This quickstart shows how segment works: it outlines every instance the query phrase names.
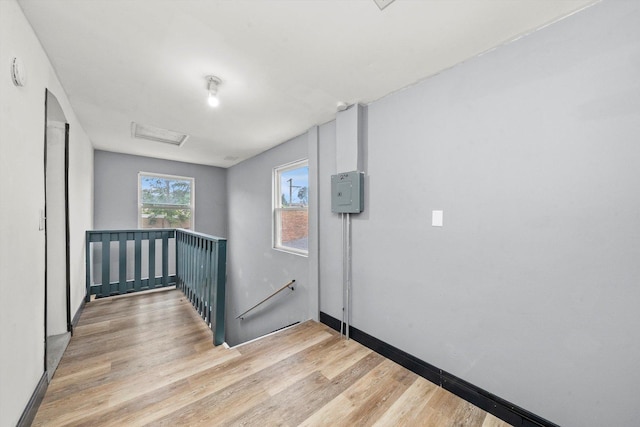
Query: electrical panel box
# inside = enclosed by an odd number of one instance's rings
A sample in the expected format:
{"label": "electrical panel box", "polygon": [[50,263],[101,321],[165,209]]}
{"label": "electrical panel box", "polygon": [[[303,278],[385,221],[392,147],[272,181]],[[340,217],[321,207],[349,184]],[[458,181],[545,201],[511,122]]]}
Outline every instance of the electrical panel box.
{"label": "electrical panel box", "polygon": [[359,213],[363,211],[364,207],[364,172],[352,171],[331,176],[331,210],[335,213]]}

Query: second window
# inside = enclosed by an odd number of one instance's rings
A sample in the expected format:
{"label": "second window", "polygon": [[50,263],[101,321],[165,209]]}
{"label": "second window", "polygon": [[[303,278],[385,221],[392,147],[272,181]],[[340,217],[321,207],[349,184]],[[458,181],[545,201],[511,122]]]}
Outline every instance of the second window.
{"label": "second window", "polygon": [[308,255],[308,211],[309,189],[308,179],[309,173],[308,160],[303,160],[281,166],[274,169],[274,248],[302,255]]}

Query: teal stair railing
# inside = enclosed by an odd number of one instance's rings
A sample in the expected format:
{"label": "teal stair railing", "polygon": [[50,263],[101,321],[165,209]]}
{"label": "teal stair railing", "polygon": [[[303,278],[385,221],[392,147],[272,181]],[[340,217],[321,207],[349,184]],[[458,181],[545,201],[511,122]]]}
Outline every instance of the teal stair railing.
{"label": "teal stair railing", "polygon": [[214,344],[219,345],[225,342],[225,300],[226,278],[226,239],[179,229],[176,232],[176,256],[177,288],[181,289],[201,317],[214,333]]}
{"label": "teal stair railing", "polygon": [[[221,345],[225,340],[226,243],[226,239],[181,229],[136,229],[132,230],[91,230],[86,232],[86,301],[90,302],[92,294],[100,298],[166,287],[175,286],[182,291],[205,322],[213,331],[215,345]],[[100,268],[94,272],[93,265]]]}
{"label": "teal stair railing", "polygon": [[[176,276],[169,273],[169,240],[175,237],[176,229],[151,229],[139,230],[91,230],[86,232],[86,280],[87,291],[85,299],[88,303],[92,294],[100,298],[176,285]],[[96,255],[95,264],[100,260],[100,276],[93,277],[91,254]],[[156,275],[156,254],[159,250],[161,254],[161,276]],[[146,270],[143,277],[143,253],[146,259]],[[117,264],[117,273],[112,271]],[[160,241],[160,247],[156,244]]]}

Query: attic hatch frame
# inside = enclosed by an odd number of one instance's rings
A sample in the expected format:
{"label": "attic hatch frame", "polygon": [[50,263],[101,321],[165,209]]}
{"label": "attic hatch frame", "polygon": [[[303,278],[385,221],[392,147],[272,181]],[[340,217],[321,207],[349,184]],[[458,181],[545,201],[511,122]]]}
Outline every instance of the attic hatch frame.
{"label": "attic hatch frame", "polygon": [[190,135],[187,134],[170,130],[150,125],[145,125],[135,122],[131,122],[131,134],[132,138],[145,139],[157,142],[164,143],[180,147],[186,142]]}

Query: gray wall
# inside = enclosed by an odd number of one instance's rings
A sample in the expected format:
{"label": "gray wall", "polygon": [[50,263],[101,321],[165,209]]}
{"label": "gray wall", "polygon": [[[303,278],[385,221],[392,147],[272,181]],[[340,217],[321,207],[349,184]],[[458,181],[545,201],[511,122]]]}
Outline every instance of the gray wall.
{"label": "gray wall", "polygon": [[[353,325],[360,329],[552,421],[568,426],[637,425],[640,411],[637,405],[640,309],[640,2],[606,1],[526,37],[450,69],[415,86],[373,103],[368,108],[367,183],[367,212],[353,219]],[[335,139],[333,123],[320,128],[320,244],[321,310],[340,318],[340,220],[330,213],[328,190],[323,186],[335,170]],[[431,227],[431,210],[444,210],[444,228]]]}
{"label": "gray wall", "polygon": [[222,237],[227,236],[227,203],[226,170],[218,167],[192,164],[95,150],[95,193],[94,206],[95,216],[94,223],[95,229],[138,229],[138,172],[145,172],[195,177],[195,231]]}
{"label": "gray wall", "polygon": [[[290,162],[308,157],[308,135],[304,134],[228,169],[229,224],[227,307],[227,340],[233,345],[249,340],[295,322],[309,319],[309,304],[317,290],[309,279],[309,258],[272,249],[272,178],[273,168]],[[296,280],[295,291],[285,290],[240,321],[234,318],[292,279]],[[310,187],[310,194],[315,190]]]}

